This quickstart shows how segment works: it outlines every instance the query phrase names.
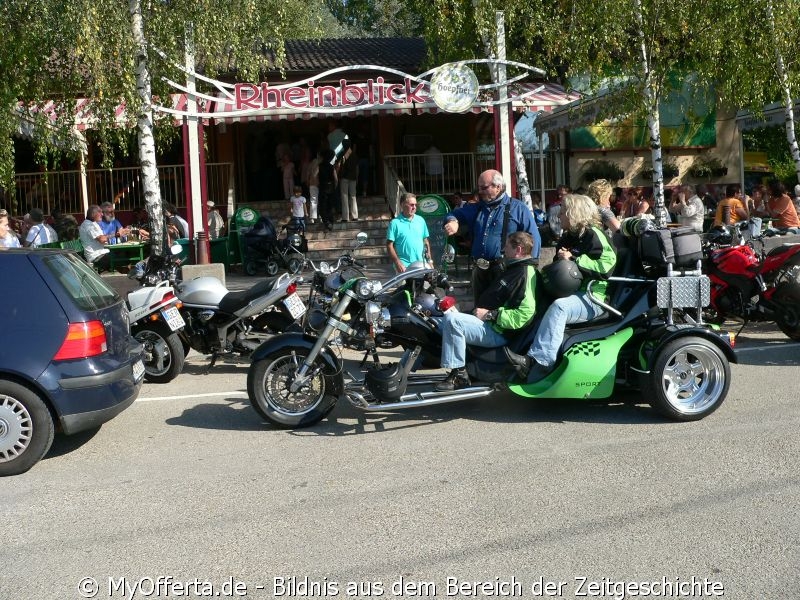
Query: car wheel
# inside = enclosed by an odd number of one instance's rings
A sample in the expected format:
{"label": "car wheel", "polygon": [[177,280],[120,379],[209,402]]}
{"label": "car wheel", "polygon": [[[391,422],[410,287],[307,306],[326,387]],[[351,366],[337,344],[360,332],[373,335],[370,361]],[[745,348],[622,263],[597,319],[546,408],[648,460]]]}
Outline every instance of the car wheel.
{"label": "car wheel", "polygon": [[0,476],[16,475],[27,471],[43,458],[51,446],[54,435],[54,425],[52,417],[43,400],[33,391],[14,382],[0,380]]}

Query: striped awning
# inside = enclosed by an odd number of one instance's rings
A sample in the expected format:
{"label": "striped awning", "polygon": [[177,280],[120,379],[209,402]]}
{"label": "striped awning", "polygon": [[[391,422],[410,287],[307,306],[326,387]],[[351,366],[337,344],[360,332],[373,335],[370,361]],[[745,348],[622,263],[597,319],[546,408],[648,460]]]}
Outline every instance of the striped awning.
{"label": "striped awning", "polygon": [[[55,124],[61,111],[68,110],[71,104],[74,117],[74,129],[82,132],[94,128],[97,123],[97,116],[93,113],[92,101],[87,98],[80,98],[71,102],[48,101],[41,105],[31,106],[23,102],[17,102],[16,112],[22,123],[29,123],[26,127],[21,126],[20,134],[25,137],[31,136],[31,129],[33,125],[33,116],[40,114],[46,115],[51,124]],[[119,127],[124,127],[128,125],[129,116],[126,111],[126,105],[123,101],[115,106],[114,112],[115,124]],[[176,93],[171,95],[171,109],[185,111],[188,102],[186,93]],[[175,117],[175,125],[181,124],[181,119]],[[158,112],[155,118],[159,118]]]}
{"label": "striped awning", "polygon": [[[213,120],[218,123],[244,123],[251,122],[307,120],[317,118],[327,118],[412,115],[423,114],[453,114],[445,112],[433,102],[395,103],[388,103],[363,107],[353,106],[345,110],[329,107],[303,108],[272,107],[264,109],[237,110],[233,102],[223,98],[206,107],[208,113],[213,114]],[[538,111],[549,112],[555,108],[569,103],[581,97],[578,93],[566,91],[562,86],[552,83],[526,83],[509,86],[509,97],[515,111]],[[489,100],[483,101],[479,100],[466,112],[476,114],[484,112],[492,113],[496,104]]]}

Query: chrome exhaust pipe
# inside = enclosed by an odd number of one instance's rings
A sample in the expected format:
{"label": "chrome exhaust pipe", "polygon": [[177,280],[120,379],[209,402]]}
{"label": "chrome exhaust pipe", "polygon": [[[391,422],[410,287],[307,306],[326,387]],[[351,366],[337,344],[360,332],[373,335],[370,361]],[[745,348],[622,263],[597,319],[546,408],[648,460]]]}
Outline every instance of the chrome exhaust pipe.
{"label": "chrome exhaust pipe", "polygon": [[[391,410],[413,408],[460,401],[488,396],[494,391],[494,387],[484,386],[476,386],[453,392],[427,392],[407,394],[401,396],[400,401],[391,403],[368,403],[365,405],[356,405],[362,409],[371,412],[377,412]],[[349,399],[352,392],[348,390],[347,394]],[[364,400],[362,395],[361,400]]]}

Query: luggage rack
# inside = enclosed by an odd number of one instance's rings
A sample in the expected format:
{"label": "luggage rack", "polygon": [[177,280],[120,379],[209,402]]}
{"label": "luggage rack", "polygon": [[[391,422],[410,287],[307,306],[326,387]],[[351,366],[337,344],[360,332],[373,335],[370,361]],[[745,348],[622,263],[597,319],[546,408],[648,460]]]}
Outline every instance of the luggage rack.
{"label": "luggage rack", "polygon": [[697,324],[703,324],[702,309],[710,304],[710,279],[702,273],[700,260],[698,262],[696,270],[675,272],[671,264],[667,264],[667,275],[657,279],[657,287],[656,294],[657,306],[667,311],[667,323],[673,325],[673,311],[677,308],[694,308],[697,312]]}

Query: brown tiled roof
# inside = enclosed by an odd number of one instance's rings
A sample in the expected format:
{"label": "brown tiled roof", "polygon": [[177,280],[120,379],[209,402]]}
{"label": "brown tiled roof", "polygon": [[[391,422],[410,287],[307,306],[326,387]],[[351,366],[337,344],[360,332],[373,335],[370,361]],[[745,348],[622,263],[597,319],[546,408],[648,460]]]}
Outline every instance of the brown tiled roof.
{"label": "brown tiled roof", "polygon": [[412,74],[421,73],[426,51],[424,40],[420,38],[339,38],[320,40],[286,40],[286,63],[285,68],[287,72],[318,72],[336,67],[368,64],[394,68]]}

